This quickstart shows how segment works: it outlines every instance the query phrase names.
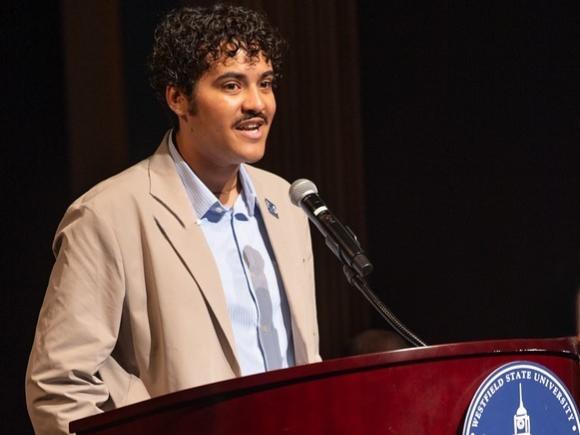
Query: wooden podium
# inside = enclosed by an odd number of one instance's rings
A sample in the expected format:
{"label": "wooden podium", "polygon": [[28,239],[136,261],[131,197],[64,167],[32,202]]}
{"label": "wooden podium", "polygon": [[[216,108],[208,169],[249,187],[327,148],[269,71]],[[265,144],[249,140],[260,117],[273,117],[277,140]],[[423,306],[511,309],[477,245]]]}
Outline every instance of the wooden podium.
{"label": "wooden podium", "polygon": [[580,397],[580,374],[577,338],[509,340],[460,343],[402,350],[334,360],[221,382],[166,395],[71,423],[71,431],[80,434],[135,434],[256,435],[385,434],[408,435],[416,434],[453,435],[461,433],[464,418],[471,399],[482,380],[499,366],[509,362],[525,360],[542,364],[555,373],[569,389],[577,402]]}

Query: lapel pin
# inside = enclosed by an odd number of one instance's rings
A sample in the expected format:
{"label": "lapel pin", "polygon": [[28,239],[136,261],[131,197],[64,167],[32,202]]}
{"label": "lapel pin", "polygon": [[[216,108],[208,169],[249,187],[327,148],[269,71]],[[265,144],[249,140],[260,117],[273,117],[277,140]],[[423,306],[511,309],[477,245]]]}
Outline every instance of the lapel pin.
{"label": "lapel pin", "polygon": [[279,218],[278,213],[277,206],[268,199],[265,199],[266,206],[270,214],[277,218]]}

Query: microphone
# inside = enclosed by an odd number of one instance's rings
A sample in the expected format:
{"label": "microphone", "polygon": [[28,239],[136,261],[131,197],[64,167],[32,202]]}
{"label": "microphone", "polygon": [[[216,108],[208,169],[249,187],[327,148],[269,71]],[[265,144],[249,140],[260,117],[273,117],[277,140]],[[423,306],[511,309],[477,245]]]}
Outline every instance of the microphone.
{"label": "microphone", "polygon": [[368,275],[372,272],[373,267],[361,247],[352,231],[347,227],[342,225],[338,219],[334,216],[320,197],[317,189],[315,185],[312,181],[305,179],[299,179],[293,182],[289,190],[290,199],[293,204],[303,209],[309,218],[323,235],[327,245],[336,256],[344,263],[354,270],[359,276],[363,277]]}

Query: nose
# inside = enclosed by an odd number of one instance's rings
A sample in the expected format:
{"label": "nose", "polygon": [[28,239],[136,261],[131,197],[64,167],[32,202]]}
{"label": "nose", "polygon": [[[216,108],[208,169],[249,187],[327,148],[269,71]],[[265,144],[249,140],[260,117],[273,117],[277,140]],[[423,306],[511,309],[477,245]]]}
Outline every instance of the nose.
{"label": "nose", "polygon": [[252,86],[247,89],[245,97],[243,104],[243,112],[254,112],[259,113],[263,112],[266,107],[265,96],[257,86]]}

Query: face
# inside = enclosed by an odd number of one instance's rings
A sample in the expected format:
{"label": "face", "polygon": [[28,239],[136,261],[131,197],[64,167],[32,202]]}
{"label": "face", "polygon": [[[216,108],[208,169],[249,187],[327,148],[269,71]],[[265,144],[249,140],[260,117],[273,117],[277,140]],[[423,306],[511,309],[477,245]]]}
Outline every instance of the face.
{"label": "face", "polygon": [[274,72],[270,63],[266,61],[262,55],[255,59],[249,59],[244,52],[240,51],[235,58],[223,58],[213,63],[209,70],[202,75],[195,86],[188,110],[179,119],[182,152],[199,164],[209,167],[224,167],[256,162],[263,157],[268,133],[276,111],[276,104],[273,89]]}

